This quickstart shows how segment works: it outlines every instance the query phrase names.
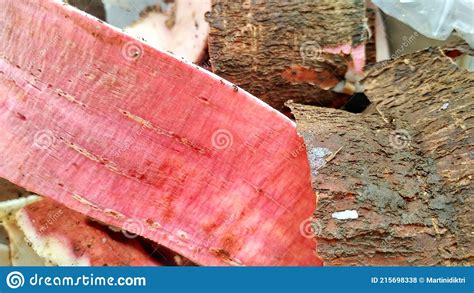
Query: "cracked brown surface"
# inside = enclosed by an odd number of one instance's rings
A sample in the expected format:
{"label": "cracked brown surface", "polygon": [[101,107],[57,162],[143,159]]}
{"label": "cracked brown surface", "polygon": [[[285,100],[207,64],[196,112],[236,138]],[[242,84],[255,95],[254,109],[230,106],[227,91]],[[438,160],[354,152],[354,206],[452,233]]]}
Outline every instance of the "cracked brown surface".
{"label": "cracked brown surface", "polygon": [[[379,63],[370,70],[365,80],[366,93],[373,104],[364,114],[353,114],[341,111],[294,104],[290,105],[296,117],[299,131],[304,136],[312,162],[313,186],[318,198],[315,226],[318,244],[317,252],[327,265],[472,265],[474,258],[473,225],[474,221],[472,180],[473,172],[473,146],[474,74],[459,68],[438,49],[431,49],[407,55],[387,63]],[[358,219],[340,220],[332,218],[332,212],[356,209],[359,215]],[[330,162],[324,163],[314,153],[325,154],[321,149],[326,148],[328,154],[342,148]],[[397,134],[406,137],[400,140]]]}
{"label": "cracked brown surface", "polygon": [[[241,87],[278,109],[282,108],[285,101],[292,99],[298,102],[336,107],[345,96],[324,89],[325,80],[343,79],[351,56],[322,53],[322,48],[338,46],[344,44],[356,46],[365,40],[365,5],[363,0],[345,1],[278,1],[233,1],[213,0],[212,11],[206,16],[211,28],[209,40],[209,52],[213,69],[217,74]],[[286,78],[284,73],[296,66],[311,69],[321,80],[316,79],[308,80],[304,79],[299,82]],[[302,58],[300,50],[304,45],[319,58]]]}

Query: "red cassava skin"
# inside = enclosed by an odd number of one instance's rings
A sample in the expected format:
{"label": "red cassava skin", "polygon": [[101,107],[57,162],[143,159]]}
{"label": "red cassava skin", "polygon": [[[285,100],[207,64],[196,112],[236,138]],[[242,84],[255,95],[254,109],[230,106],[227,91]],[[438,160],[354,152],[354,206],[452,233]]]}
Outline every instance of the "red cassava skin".
{"label": "red cassava skin", "polygon": [[46,238],[61,242],[70,255],[76,258],[86,259],[91,266],[156,266],[161,264],[152,258],[144,249],[136,239],[129,239],[124,235],[112,232],[107,227],[91,221],[85,216],[62,205],[51,199],[44,199],[26,206],[20,210],[23,225],[29,225],[36,236],[35,238],[39,241]]}
{"label": "red cassava skin", "polygon": [[54,1],[0,0],[0,164],[0,176],[41,195],[50,197],[73,209],[109,224],[128,229],[167,247],[201,265],[321,265],[320,259],[316,256],[314,239],[305,238],[299,228],[315,209],[315,197],[311,187],[309,166],[303,140],[297,133],[294,123],[251,95],[208,72],[150,47],[71,7]]}

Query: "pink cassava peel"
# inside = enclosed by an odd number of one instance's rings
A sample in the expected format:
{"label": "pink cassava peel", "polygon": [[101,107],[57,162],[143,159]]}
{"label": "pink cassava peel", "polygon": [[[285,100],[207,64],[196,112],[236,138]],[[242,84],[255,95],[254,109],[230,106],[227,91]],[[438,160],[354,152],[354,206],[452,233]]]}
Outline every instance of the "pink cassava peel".
{"label": "pink cassava peel", "polygon": [[315,210],[315,200],[310,181],[310,173],[303,141],[296,133],[295,124],[251,95],[199,68],[154,49],[75,9],[54,1],[0,0],[0,129],[0,176],[32,191],[52,198],[69,207],[111,225],[128,228],[177,252],[201,265],[319,265],[320,261],[314,253],[314,240],[305,238],[300,231],[300,225]]}
{"label": "pink cassava peel", "polygon": [[78,265],[101,266],[156,266],[161,264],[149,255],[140,244],[131,234],[113,232],[105,226],[91,220],[79,213],[67,208],[51,199],[43,199],[28,205],[20,210],[16,216],[17,222],[34,249],[38,254],[56,265]]}

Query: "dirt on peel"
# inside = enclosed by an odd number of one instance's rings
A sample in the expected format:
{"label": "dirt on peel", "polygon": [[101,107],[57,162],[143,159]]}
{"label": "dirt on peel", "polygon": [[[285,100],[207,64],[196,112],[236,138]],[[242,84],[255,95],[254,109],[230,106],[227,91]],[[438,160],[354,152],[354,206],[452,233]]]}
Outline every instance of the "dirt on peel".
{"label": "dirt on peel", "polygon": [[[474,169],[472,156],[474,120],[470,113],[474,111],[474,74],[459,68],[437,48],[411,54],[391,62],[376,64],[369,72],[365,82],[367,96],[373,104],[363,114],[354,114],[336,110],[294,104],[290,104],[296,119],[299,131],[304,137],[312,161],[313,187],[319,198],[316,212],[318,240],[317,252],[327,265],[472,265],[474,261],[473,223],[474,219],[472,178]],[[333,213],[348,210],[357,211],[357,218],[341,220],[334,217]],[[327,156],[341,147],[343,147],[331,161],[326,163],[314,153]],[[310,152],[316,149],[327,149],[328,152]]]}

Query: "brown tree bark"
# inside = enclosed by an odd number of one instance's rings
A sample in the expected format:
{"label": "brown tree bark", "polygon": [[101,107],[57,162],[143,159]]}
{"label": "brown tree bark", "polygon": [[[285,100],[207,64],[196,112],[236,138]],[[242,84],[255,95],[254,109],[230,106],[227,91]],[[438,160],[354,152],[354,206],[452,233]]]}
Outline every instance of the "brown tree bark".
{"label": "brown tree bark", "polygon": [[308,1],[304,0],[288,1],[277,0],[265,1],[256,0],[238,1],[214,0],[211,13],[206,15],[211,27],[209,42],[209,51],[212,68],[216,73],[238,85],[278,109],[282,109],[286,100],[293,99],[297,102],[338,107],[345,103],[347,96],[328,91],[343,79],[352,60],[350,54],[329,53],[326,49],[346,45],[349,49],[365,43],[366,34],[365,4],[363,0],[348,1],[344,0],[334,1]]}
{"label": "brown tree bark", "polygon": [[474,95],[474,74],[458,67],[439,49],[432,49],[407,55],[387,63],[378,63],[369,72],[365,81],[366,93],[373,104],[366,114],[352,114],[337,110],[291,104],[299,129],[304,136],[312,166],[313,184],[318,203],[313,227],[318,241],[318,253],[326,265],[469,265],[474,263],[473,197],[472,178],[474,171],[473,157]]}

